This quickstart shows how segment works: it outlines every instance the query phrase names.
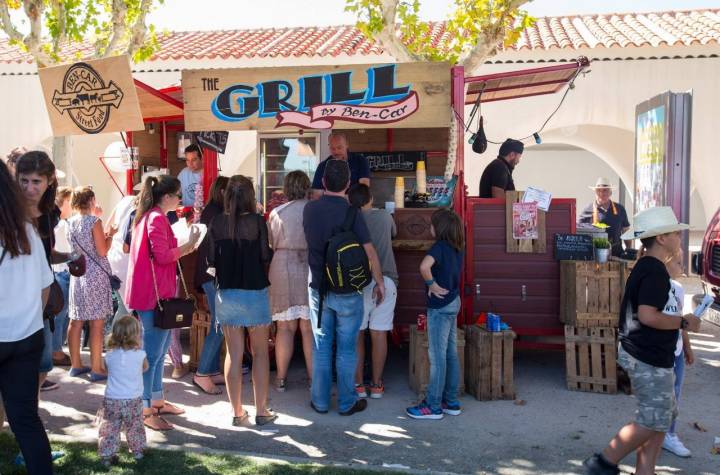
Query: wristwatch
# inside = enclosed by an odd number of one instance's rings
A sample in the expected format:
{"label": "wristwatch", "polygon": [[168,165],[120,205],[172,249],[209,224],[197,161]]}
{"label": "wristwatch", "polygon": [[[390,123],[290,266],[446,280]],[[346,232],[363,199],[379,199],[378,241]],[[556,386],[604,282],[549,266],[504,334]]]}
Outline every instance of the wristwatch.
{"label": "wristwatch", "polygon": [[684,330],[689,326],[689,322],[688,321],[685,317],[681,317],[681,324],[680,329],[683,330]]}

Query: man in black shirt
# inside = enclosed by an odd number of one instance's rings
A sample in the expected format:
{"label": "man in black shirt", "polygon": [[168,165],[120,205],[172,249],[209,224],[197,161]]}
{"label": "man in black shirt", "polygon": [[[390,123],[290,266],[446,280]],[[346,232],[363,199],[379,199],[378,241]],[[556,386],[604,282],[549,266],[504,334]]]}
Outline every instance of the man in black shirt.
{"label": "man in black shirt", "polygon": [[[611,201],[612,192],[613,188],[610,184],[608,178],[598,178],[595,186],[589,188],[595,191],[596,199],[583,210],[578,219],[578,224],[605,225],[609,240],[612,245],[612,256],[620,256],[623,251],[621,236],[630,226],[625,208],[621,204]],[[626,248],[632,248],[632,240],[626,240],[625,243]]]}
{"label": "man in black shirt", "polygon": [[671,208],[660,207],[646,210],[635,216],[634,229],[623,235],[622,239],[631,240],[636,238],[641,240],[645,253],[635,266],[627,281],[619,319],[620,347],[618,353],[618,363],[628,372],[638,405],[635,422],[624,426],[605,449],[584,462],[585,473],[591,475],[620,474],[617,464],[625,457],[637,449],[636,473],[652,474],[665,436],[677,414],[674,387],[674,354],[678,338],[678,330],[699,331],[700,319],[691,314],[680,317],[662,313],[671,294],[670,277],[664,265],[680,250],[681,231],[688,229],[687,225],[679,224]]}
{"label": "man in black shirt", "polygon": [[485,169],[480,180],[479,193],[479,198],[505,198],[505,191],[514,191],[515,187],[512,175],[514,169],[520,161],[524,148],[524,144],[518,140],[508,139],[501,146],[499,152],[498,157],[489,164]]}

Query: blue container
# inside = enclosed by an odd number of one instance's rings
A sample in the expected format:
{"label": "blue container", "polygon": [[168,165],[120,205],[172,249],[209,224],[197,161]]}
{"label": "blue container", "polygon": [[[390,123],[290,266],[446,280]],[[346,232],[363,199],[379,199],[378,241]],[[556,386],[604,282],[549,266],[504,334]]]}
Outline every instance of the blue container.
{"label": "blue container", "polygon": [[497,314],[489,313],[487,317],[487,327],[488,331],[493,332],[499,332],[500,330],[500,318]]}

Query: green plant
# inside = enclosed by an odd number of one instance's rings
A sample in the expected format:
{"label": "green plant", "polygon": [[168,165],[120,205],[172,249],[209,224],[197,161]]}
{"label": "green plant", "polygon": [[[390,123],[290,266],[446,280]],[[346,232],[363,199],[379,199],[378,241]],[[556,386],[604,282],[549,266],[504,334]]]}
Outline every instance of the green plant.
{"label": "green plant", "polygon": [[593,244],[595,249],[610,249],[611,245],[610,241],[606,238],[594,238],[593,240]]}

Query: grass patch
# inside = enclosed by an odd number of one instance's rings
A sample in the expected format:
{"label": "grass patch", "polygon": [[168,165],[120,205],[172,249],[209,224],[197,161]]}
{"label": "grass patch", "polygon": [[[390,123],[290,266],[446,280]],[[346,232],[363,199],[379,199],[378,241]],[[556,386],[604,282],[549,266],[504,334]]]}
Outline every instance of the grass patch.
{"label": "grass patch", "polygon": [[[272,475],[280,474],[295,475],[315,474],[320,475],[356,475],[369,473],[364,470],[308,464],[259,463],[246,457],[221,454],[213,454],[155,449],[147,449],[143,460],[136,462],[121,444],[120,463],[107,470],[101,463],[95,445],[84,443],[70,443],[52,442],[52,450],[63,450],[67,455],[54,462],[55,474],[87,475],[99,473],[117,475],[121,474],[174,475],[181,474],[206,475],[243,475],[247,474]],[[4,475],[18,475],[27,473],[25,468],[14,465],[14,458],[20,452],[13,436],[8,433],[0,433],[0,472]]]}

